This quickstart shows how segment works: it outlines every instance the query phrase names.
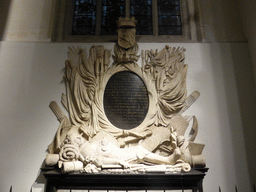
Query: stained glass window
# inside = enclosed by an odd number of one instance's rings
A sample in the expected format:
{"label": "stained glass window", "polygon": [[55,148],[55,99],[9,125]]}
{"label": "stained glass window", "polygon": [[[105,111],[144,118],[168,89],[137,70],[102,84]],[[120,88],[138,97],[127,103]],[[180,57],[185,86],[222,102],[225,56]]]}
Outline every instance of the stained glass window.
{"label": "stained glass window", "polygon": [[125,15],[125,0],[102,0],[102,7],[101,26],[101,35],[116,35],[117,33],[117,26],[116,21],[117,21],[119,17],[124,17]]}
{"label": "stained glass window", "polygon": [[138,21],[138,23],[136,27],[136,34],[139,35],[153,35],[153,29],[152,10],[152,0],[142,0],[138,1],[134,0],[131,0],[130,3],[130,15],[135,17]]}
{"label": "stained glass window", "polygon": [[[72,29],[72,35],[93,35],[97,34],[104,35],[117,35],[117,27],[116,22],[119,17],[125,17],[127,13],[131,16],[135,16],[138,21],[136,28],[136,35],[182,35],[182,28],[181,17],[180,4],[179,0],[111,0],[74,0],[74,7]],[[156,28],[158,25],[158,29],[153,33],[153,28]],[[97,2],[101,2],[101,4],[97,6]],[[153,21],[155,22],[153,25]]]}
{"label": "stained glass window", "polygon": [[159,0],[157,1],[158,7],[158,19],[159,35],[181,35],[182,33],[181,15],[180,10],[180,4],[179,0]]}
{"label": "stained glass window", "polygon": [[72,31],[72,35],[93,35],[95,34],[96,20],[96,14],[97,0],[76,0],[74,4],[74,9]]}

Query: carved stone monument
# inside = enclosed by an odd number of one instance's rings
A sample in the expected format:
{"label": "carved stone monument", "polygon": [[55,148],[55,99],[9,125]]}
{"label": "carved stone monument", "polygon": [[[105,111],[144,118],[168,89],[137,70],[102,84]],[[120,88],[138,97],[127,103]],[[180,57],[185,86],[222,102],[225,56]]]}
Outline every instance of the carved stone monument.
{"label": "carved stone monument", "polygon": [[[119,18],[118,23],[118,41],[114,48],[113,63],[111,63],[111,50],[107,50],[102,46],[91,46],[88,57],[85,49],[71,47],[69,48],[65,71],[66,94],[62,95],[61,101],[69,116],[68,118],[56,102],[51,102],[50,107],[58,119],[60,124],[53,142],[49,146],[49,153],[46,157],[46,165],[51,166],[56,165],[65,173],[77,171],[89,173],[122,173],[171,172],[189,172],[193,168],[201,168],[206,166],[202,151],[205,145],[194,142],[198,131],[198,124],[195,116],[183,116],[183,112],[187,110],[199,97],[199,92],[195,91],[188,95],[186,85],[187,66],[184,62],[185,56],[185,49],[166,46],[160,51],[156,50],[142,50],[138,56],[138,46],[135,40],[135,28],[137,21],[133,18]],[[185,131],[191,131],[190,138],[184,138]],[[137,63],[141,56],[141,65]]]}

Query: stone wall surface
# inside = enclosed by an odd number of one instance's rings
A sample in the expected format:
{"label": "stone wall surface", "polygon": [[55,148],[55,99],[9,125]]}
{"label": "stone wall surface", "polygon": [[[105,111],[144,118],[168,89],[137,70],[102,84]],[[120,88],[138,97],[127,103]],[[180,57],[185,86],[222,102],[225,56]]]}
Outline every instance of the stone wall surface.
{"label": "stone wall surface", "polygon": [[[204,189],[209,192],[218,190],[219,185],[223,191],[232,191],[235,185],[247,192],[254,182],[250,182],[249,172],[255,174],[255,165],[248,165],[247,157],[252,158],[255,154],[255,144],[245,137],[249,132],[253,138],[255,126],[253,122],[255,118],[255,90],[253,82],[253,74],[249,67],[248,47],[246,43],[231,44],[227,43],[223,44],[183,44],[173,43],[168,46],[175,47],[180,46],[186,48],[185,57],[185,62],[188,66],[187,85],[188,93],[198,90],[201,94],[192,107],[188,109],[186,113],[196,115],[199,123],[199,131],[196,141],[206,145],[203,153],[206,158],[207,165],[210,169],[204,180]],[[57,101],[60,105],[60,96],[66,90],[62,80],[64,64],[69,46],[79,46],[89,48],[94,44],[36,43],[1,42],[0,47],[1,69],[1,81],[0,88],[1,92],[0,103],[1,124],[0,147],[1,158],[0,191],[8,191],[13,185],[13,191],[28,191],[32,188],[44,188],[44,179],[40,172],[40,168],[45,158],[47,146],[51,142],[59,124],[47,105],[52,101]],[[146,49],[150,47],[161,50],[166,44],[146,43],[148,44],[139,44],[140,49]],[[110,49],[115,45],[113,43],[103,44],[105,48]],[[250,148],[246,146],[251,143]]]}

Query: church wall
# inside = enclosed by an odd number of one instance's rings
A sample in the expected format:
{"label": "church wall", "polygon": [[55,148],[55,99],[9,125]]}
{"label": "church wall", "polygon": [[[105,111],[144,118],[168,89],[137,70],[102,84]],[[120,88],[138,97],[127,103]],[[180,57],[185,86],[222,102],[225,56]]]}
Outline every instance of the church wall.
{"label": "church wall", "polygon": [[[201,2],[200,7],[202,19],[201,24],[203,39],[203,43],[169,43],[170,46],[182,46],[186,48],[186,62],[188,66],[187,88],[189,93],[197,89],[201,95],[194,105],[186,112],[190,115],[196,115],[199,122],[199,133],[196,141],[207,144],[203,153],[206,157],[207,165],[210,169],[204,180],[204,189],[208,192],[218,191],[219,185],[223,191],[234,191],[236,185],[239,191],[248,191],[252,184],[256,184],[256,167],[255,163],[256,155],[256,148],[255,139],[256,135],[254,119],[256,118],[255,88],[254,77],[252,69],[256,62],[254,54],[255,41],[254,26],[255,19],[248,10],[253,10],[253,2],[246,3],[242,6],[243,22],[249,43],[244,43],[246,38],[241,27],[242,23],[238,11],[237,3],[227,0],[206,0]],[[9,10],[0,13],[1,18],[0,29],[0,82],[0,112],[1,116],[0,135],[0,163],[1,167],[0,180],[0,191],[9,191],[11,184],[14,192],[30,191],[31,187],[34,191],[42,189],[44,185],[44,178],[40,173],[40,169],[45,157],[47,146],[52,140],[59,124],[48,106],[50,101],[55,100],[60,104],[61,93],[65,91],[65,87],[62,81],[64,63],[67,56],[68,46],[79,45],[88,49],[93,44],[50,43],[54,24],[55,0],[50,1],[34,0],[12,0],[8,2],[4,0],[5,5],[0,6]],[[156,49],[161,50],[165,44],[159,43],[139,43],[140,49]],[[113,44],[109,43],[104,46],[113,50]]]}
{"label": "church wall", "polygon": [[12,0],[8,1],[4,0],[2,7],[10,10],[6,13],[7,17],[2,23],[4,29],[1,35],[3,41],[25,41],[46,42],[50,42],[52,33],[54,15],[55,5],[55,0],[51,1],[33,0]]}
{"label": "church wall", "polygon": [[255,81],[256,79],[256,37],[255,31],[256,29],[256,13],[255,11],[256,7],[256,3],[255,1],[245,0],[237,0],[238,4],[240,8],[241,18],[242,18],[244,31],[248,40],[248,42],[250,50],[250,55],[253,65],[254,73]]}
{"label": "church wall", "polygon": [[[0,48],[1,70],[0,74],[1,80],[0,88],[1,92],[0,103],[1,124],[0,147],[1,158],[0,191],[8,191],[12,184],[13,192],[28,191],[32,188],[34,191],[43,189],[44,179],[40,172],[40,168],[45,158],[47,146],[52,140],[59,124],[48,106],[53,99],[60,104],[61,93],[66,91],[62,80],[65,60],[67,56],[68,46],[75,46],[79,45],[88,49],[93,44],[39,43],[0,42]],[[248,191],[251,186],[245,149],[245,142],[243,132],[247,128],[243,126],[242,117],[240,111],[239,88],[237,84],[237,67],[247,80],[252,76],[252,72],[242,68],[249,63],[248,50],[248,45],[244,43],[231,44],[227,43],[204,44],[196,43],[190,44],[176,43],[169,46],[181,46],[187,49],[185,62],[188,66],[187,85],[188,93],[198,90],[201,94],[199,98],[187,112],[187,115],[194,115],[198,118],[199,126],[199,133],[195,141],[206,145],[203,153],[206,157],[207,167],[211,168],[204,179],[204,189],[208,192],[218,191],[219,185],[223,191],[234,191],[235,185],[242,191]],[[145,43],[139,45],[140,50],[152,48],[160,50],[166,45],[163,43]],[[250,93],[252,84],[244,84],[244,94]],[[106,48],[113,49],[114,44],[104,44]],[[253,102],[253,98],[249,98],[247,105]]]}

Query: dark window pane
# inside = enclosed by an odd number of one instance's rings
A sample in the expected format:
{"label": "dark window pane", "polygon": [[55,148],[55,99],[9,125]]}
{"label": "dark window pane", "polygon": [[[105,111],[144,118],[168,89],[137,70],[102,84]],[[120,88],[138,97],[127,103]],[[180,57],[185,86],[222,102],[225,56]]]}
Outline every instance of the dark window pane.
{"label": "dark window pane", "polygon": [[137,1],[139,0],[131,0],[130,3],[130,14],[131,16],[135,16],[136,20],[138,20],[138,23],[136,27],[136,34],[139,35],[153,35],[153,30],[152,11],[152,0],[143,0]]}
{"label": "dark window pane", "polygon": [[103,0],[102,3],[102,8],[101,27],[101,34],[104,35],[117,35],[117,26],[116,21],[117,21],[119,17],[124,17],[125,13],[125,0]]}
{"label": "dark window pane", "polygon": [[180,9],[180,5],[179,0],[158,0],[158,21],[159,31],[159,35],[181,35],[182,33],[182,27]]}
{"label": "dark window pane", "polygon": [[[96,20],[96,16],[97,0],[74,0],[74,8],[72,30],[72,35],[95,35]],[[158,15],[159,35],[182,35],[182,30],[181,17],[179,0],[157,0],[158,8]],[[101,32],[101,35],[117,35],[117,28],[116,21],[120,17],[125,17],[125,0],[102,0]],[[136,35],[153,35],[152,5],[152,0],[142,0],[138,1],[134,0],[130,0],[130,15],[135,17],[138,21],[136,29],[137,30]]]}
{"label": "dark window pane", "polygon": [[181,27],[162,27],[160,28],[159,29],[159,34],[162,35],[180,35],[182,34]]}
{"label": "dark window pane", "polygon": [[76,0],[74,6],[73,20],[72,31],[72,35],[93,35],[95,34],[96,18],[96,8],[97,0]]}

